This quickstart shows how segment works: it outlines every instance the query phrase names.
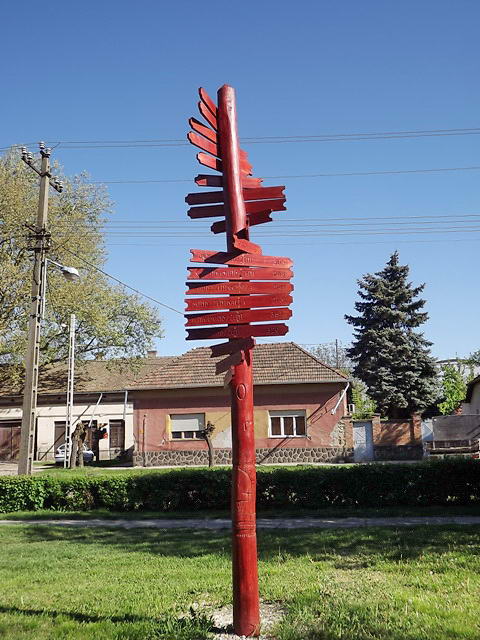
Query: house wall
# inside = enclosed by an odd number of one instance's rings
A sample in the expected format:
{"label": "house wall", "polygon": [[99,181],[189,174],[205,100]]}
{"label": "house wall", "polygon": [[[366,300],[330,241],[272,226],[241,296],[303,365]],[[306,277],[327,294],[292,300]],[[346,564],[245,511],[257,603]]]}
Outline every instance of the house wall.
{"label": "house wall", "polygon": [[416,414],[409,420],[390,420],[382,421],[379,416],[374,416],[372,421],[374,449],[375,461],[391,460],[414,459],[421,459],[423,455],[421,420],[420,414]]}
{"label": "house wall", "polygon": [[[363,420],[358,422],[371,422],[373,446],[373,460],[377,461],[400,460],[414,460],[423,458],[422,429],[421,414],[416,414],[409,420],[381,420],[381,416],[377,414],[373,416],[370,420]],[[351,418],[346,418],[347,426],[347,433],[351,433]]]}
{"label": "house wall", "polygon": [[[334,415],[331,414],[345,385],[336,384],[257,385],[254,390],[254,423],[258,461],[280,462],[324,461],[345,457],[345,449],[352,447],[352,437],[342,419],[346,412],[346,397],[342,399]],[[182,440],[172,440],[170,434],[170,414],[199,413],[205,414],[205,423],[214,423],[215,429],[212,439],[216,452],[216,463],[228,463],[231,459],[230,395],[228,389],[215,388],[131,392],[134,399],[134,416],[136,444],[135,464],[157,465],[168,464],[205,464],[207,460],[207,446],[205,441],[196,439]],[[281,438],[269,436],[269,410],[305,410],[307,421],[307,435],[303,437],[295,436]]]}
{"label": "house wall", "polygon": [[[37,454],[36,459],[42,461],[50,461],[54,459],[55,449],[54,442],[56,421],[66,421],[66,406],[63,404],[40,405],[37,410]],[[108,436],[108,421],[116,419],[124,419],[124,403],[102,403],[95,409],[96,400],[89,403],[74,403],[73,417],[75,421],[80,418],[87,420],[91,418],[99,423],[106,423]],[[125,450],[132,449],[134,445],[133,422],[133,402],[128,402],[126,406],[125,419]],[[22,420],[22,408],[18,405],[8,407],[0,407],[0,422],[15,419]],[[110,438],[106,437],[99,442],[100,459],[110,459]]]}
{"label": "house wall", "polygon": [[480,415],[480,383],[478,383],[474,386],[470,402],[468,403],[463,403],[462,408],[462,413],[469,415]]}

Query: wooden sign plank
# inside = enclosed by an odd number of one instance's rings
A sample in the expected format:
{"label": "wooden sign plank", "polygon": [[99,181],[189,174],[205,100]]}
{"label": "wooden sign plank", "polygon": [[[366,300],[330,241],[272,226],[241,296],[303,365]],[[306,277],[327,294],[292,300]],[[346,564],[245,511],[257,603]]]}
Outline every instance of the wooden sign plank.
{"label": "wooden sign plank", "polygon": [[239,149],[239,156],[241,165],[245,168],[248,167],[250,172],[252,171],[253,167],[253,166],[249,161],[247,152],[241,149]]}
{"label": "wooden sign plank", "polygon": [[196,156],[199,163],[205,166],[220,172],[223,172],[223,166],[221,161],[205,153],[201,152]]}
{"label": "wooden sign plank", "polygon": [[200,101],[198,104],[199,111],[208,123],[212,126],[214,130],[218,131],[218,125],[216,116],[212,114],[212,113],[203,101]]}
{"label": "wooden sign plank", "polygon": [[223,309],[248,309],[260,307],[279,307],[288,306],[293,300],[291,296],[283,294],[284,295],[263,295],[235,296],[215,298],[208,298],[186,299],[186,311],[197,311]]}
{"label": "wooden sign plank", "polygon": [[233,378],[233,368],[230,367],[226,373],[224,377],[223,385],[225,387],[223,388],[227,388],[231,382]]}
{"label": "wooden sign plank", "polygon": [[225,220],[221,220],[216,222],[212,224],[210,228],[213,233],[216,234],[224,232],[226,232],[226,222]]}
{"label": "wooden sign plank", "polygon": [[189,132],[187,135],[187,139],[188,139],[190,143],[211,154],[215,156],[220,157],[219,147],[205,138],[193,132]]}
{"label": "wooden sign plank", "polygon": [[[285,187],[261,187],[257,188],[243,189],[244,201],[256,201],[262,198],[267,199],[280,199],[285,203],[285,198],[282,192]],[[201,192],[188,194],[184,200],[189,204],[199,204],[222,203],[224,202],[224,195],[223,191],[216,191],[212,192]]]}
{"label": "wooden sign plank", "polygon": [[217,344],[210,347],[211,351],[211,357],[217,357],[229,354],[234,353],[241,350],[243,351],[251,349],[255,346],[255,342],[253,338],[248,338],[244,339],[232,340],[226,343]]}
{"label": "wooden sign plank", "polygon": [[199,89],[199,95],[201,100],[214,116],[218,115],[217,114],[217,106],[204,89],[202,87],[200,88]]}
{"label": "wooden sign plank", "polygon": [[191,281],[186,283],[187,286],[186,295],[219,295],[265,294],[290,294],[294,289],[293,283],[285,282],[193,282]]}
{"label": "wooden sign plank", "polygon": [[198,186],[219,187],[223,187],[223,177],[221,176],[204,174],[200,174],[195,177],[195,181]]}
{"label": "wooden sign plank", "polygon": [[[270,217],[272,212],[270,209],[266,211],[258,212],[250,214],[247,214],[248,225],[253,226],[273,221],[274,220]],[[222,221],[218,221],[212,224],[210,228],[214,234],[222,233],[226,231],[226,223],[223,219]]]}
{"label": "wooden sign plank", "polygon": [[284,192],[285,186],[275,186],[271,187],[263,187],[243,189],[243,197],[245,201],[254,200],[271,199],[275,199],[282,198],[285,200]]}
{"label": "wooden sign plank", "polygon": [[265,200],[246,202],[245,204],[246,212],[251,213],[262,212],[267,210],[274,211],[283,211],[287,209],[284,205],[286,199],[276,199],[274,200]]}
{"label": "wooden sign plank", "polygon": [[223,205],[213,205],[211,206],[202,206],[192,207],[188,209],[187,214],[190,218],[195,219],[225,216],[225,210]]}
{"label": "wooden sign plank", "polygon": [[268,211],[264,211],[248,214],[247,213],[247,218],[249,226],[253,226],[266,223],[274,220],[270,217],[272,212],[269,209]]}
{"label": "wooden sign plank", "polygon": [[200,192],[188,194],[185,198],[185,202],[192,205],[201,204],[224,203],[224,194],[223,190],[220,191]]}
{"label": "wooden sign plank", "polygon": [[250,176],[253,168],[253,166],[246,161],[241,159],[240,160],[240,169],[246,174]]}
{"label": "wooden sign plank", "polygon": [[187,320],[185,326],[199,326],[225,324],[230,325],[242,324],[252,322],[262,322],[284,320],[289,319],[293,313],[289,308],[281,308],[250,310],[237,310],[220,312],[191,314],[186,314]]}
{"label": "wooden sign plank", "polygon": [[242,351],[238,351],[233,353],[223,360],[216,363],[215,368],[216,375],[217,375],[228,370],[232,367],[237,365],[241,363],[244,358]]}
{"label": "wooden sign plank", "polygon": [[260,187],[262,182],[263,182],[263,179],[259,178],[250,177],[242,174],[241,179],[241,183],[243,188],[255,188]]}
{"label": "wooden sign plank", "polygon": [[288,331],[288,327],[282,323],[276,324],[252,325],[235,325],[223,327],[214,327],[187,329],[187,340],[202,340],[211,339],[234,338],[269,336],[284,336]]}
{"label": "wooden sign plank", "polygon": [[227,279],[244,281],[257,280],[288,280],[294,275],[290,269],[278,268],[266,268],[262,267],[250,268],[246,267],[208,268],[187,267],[189,274],[188,280],[223,280]]}
{"label": "wooden sign plank", "polygon": [[192,256],[190,260],[192,262],[202,263],[225,264],[239,266],[257,266],[290,267],[293,265],[293,261],[287,257],[270,256],[251,254],[237,254],[225,252],[196,249],[190,249]]}
{"label": "wooden sign plank", "polygon": [[199,133],[215,144],[217,144],[217,134],[209,127],[208,127],[198,120],[192,116],[188,121],[192,129],[198,133]]}
{"label": "wooden sign plank", "polygon": [[238,237],[235,233],[233,239],[233,244],[236,249],[243,251],[250,254],[262,254],[261,246],[250,241],[243,238]]}

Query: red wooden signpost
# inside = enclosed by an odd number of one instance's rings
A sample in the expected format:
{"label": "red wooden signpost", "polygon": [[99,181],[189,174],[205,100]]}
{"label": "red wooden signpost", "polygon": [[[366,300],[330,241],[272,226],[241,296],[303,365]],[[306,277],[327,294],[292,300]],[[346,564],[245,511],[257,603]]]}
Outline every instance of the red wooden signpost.
{"label": "red wooden signpost", "polygon": [[188,211],[189,218],[222,218],[211,226],[213,233],[226,233],[226,252],[192,249],[191,262],[205,265],[188,268],[187,296],[211,296],[187,298],[187,311],[196,313],[186,313],[187,340],[224,339],[229,341],[211,346],[212,357],[227,356],[216,364],[216,373],[227,372],[225,379],[231,389],[233,479],[232,494],[233,625],[236,635],[259,636],[260,628],[256,534],[256,469],[253,412],[253,388],[252,355],[255,337],[284,335],[288,330],[287,325],[276,321],[289,319],[292,285],[288,282],[292,276],[292,261],[287,257],[264,256],[260,247],[249,240],[249,227],[270,222],[272,212],[285,210],[284,186],[261,187],[261,179],[253,177],[246,152],[239,148],[234,89],[225,85],[218,90],[218,105],[200,88],[199,110],[207,125],[192,117],[188,122],[193,130],[187,136],[190,142],[202,150],[196,155],[199,163],[221,174],[200,174],[194,179],[198,186],[220,190],[188,194],[185,201],[192,206]]}

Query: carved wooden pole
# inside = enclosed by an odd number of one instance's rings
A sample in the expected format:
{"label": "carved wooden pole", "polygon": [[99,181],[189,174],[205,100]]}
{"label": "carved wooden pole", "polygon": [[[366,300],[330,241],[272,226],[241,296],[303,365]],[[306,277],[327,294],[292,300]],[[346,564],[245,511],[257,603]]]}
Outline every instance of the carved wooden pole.
{"label": "carved wooden pole", "polygon": [[[223,175],[198,175],[195,180],[199,186],[223,187],[221,191],[189,194],[185,200],[190,204],[215,206],[193,206],[188,213],[191,218],[225,217],[211,226],[213,233],[226,233],[227,252],[192,250],[191,262],[229,265],[218,268],[189,268],[189,279],[204,282],[188,282],[187,296],[206,295],[210,297],[198,299],[187,298],[187,311],[202,311],[186,314],[188,327],[203,327],[189,330],[187,340],[227,338],[229,342],[212,346],[212,356],[229,356],[216,364],[216,374],[227,371],[231,394],[232,436],[232,549],[234,630],[237,635],[258,636],[260,631],[256,530],[256,468],[255,453],[252,355],[255,336],[284,335],[288,329],[285,324],[250,324],[254,322],[276,321],[289,318],[292,312],[286,308],[291,301],[292,284],[286,282],[292,275],[290,258],[263,256],[260,247],[249,240],[249,226],[271,221],[270,213],[285,210],[283,187],[261,187],[261,180],[252,176],[246,153],[239,146],[234,88],[225,85],[218,90],[218,107],[201,88],[199,110],[210,126],[206,126],[194,118],[189,121],[194,132],[187,134],[190,142],[204,150],[196,156],[200,163]],[[218,294],[227,294],[228,297],[212,298]],[[211,313],[207,310],[228,310]]]}
{"label": "carved wooden pole", "polygon": [[[232,435],[232,539],[233,611],[233,624],[235,632],[239,635],[254,636],[259,635],[260,627],[256,530],[256,461],[255,456],[252,349],[245,351],[245,358],[233,368],[233,374],[230,383],[231,397]],[[223,190],[226,213],[226,230],[227,248],[229,252],[235,251],[235,239],[242,234],[248,241],[248,227],[245,204],[242,191],[239,147],[237,127],[235,95],[233,87],[223,86],[218,92],[218,120],[224,176]]]}

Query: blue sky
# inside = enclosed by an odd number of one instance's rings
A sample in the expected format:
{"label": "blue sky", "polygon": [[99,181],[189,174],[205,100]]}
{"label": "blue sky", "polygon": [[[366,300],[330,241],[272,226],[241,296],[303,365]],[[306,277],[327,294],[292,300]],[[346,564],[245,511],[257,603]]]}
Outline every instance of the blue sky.
{"label": "blue sky", "polygon": [[[204,86],[213,97],[224,82],[237,89],[240,135],[244,137],[312,135],[479,128],[479,3],[474,0],[377,1],[217,2],[100,1],[38,3],[30,1],[5,6],[2,13],[3,87],[0,114],[3,125],[0,146],[39,140],[86,141],[186,139],[188,116],[196,115],[197,87]],[[430,319],[424,328],[437,357],[462,356],[480,347],[477,261],[479,231],[478,170],[427,173],[280,179],[265,180],[264,185],[286,184],[288,210],[279,222],[252,230],[252,240],[262,242],[266,254],[291,256],[295,264],[294,313],[287,338],[303,344],[350,339],[350,329],[342,317],[353,310],[357,277],[380,269],[396,248],[403,263],[409,263],[413,282],[425,282]],[[173,307],[182,310],[189,248],[222,248],[223,238],[205,238],[205,224],[187,219],[184,196],[196,186],[185,182],[108,185],[116,209],[110,231],[124,231],[123,235],[108,234],[108,272]],[[275,176],[468,167],[480,165],[478,134],[364,140],[245,145],[257,176]],[[197,171],[194,147],[176,146],[125,148],[70,148],[61,144],[54,152],[68,175],[87,170],[93,180],[192,180]],[[165,337],[157,344],[160,354],[180,353],[200,343],[186,343],[182,316],[162,309]],[[423,231],[449,226],[451,233],[400,234],[398,229],[411,229],[412,223],[384,232],[403,216],[421,216]],[[377,234],[337,234],[351,218],[375,218]],[[267,230],[276,233],[294,230],[314,229],[316,234],[265,237]],[[176,230],[173,237],[151,235],[169,225]],[[373,231],[372,221],[357,222],[356,229]],[[128,232],[144,224],[145,236],[137,237]],[[328,224],[330,236],[318,234],[327,227],[304,227],[308,224]],[[424,216],[468,216],[473,218],[430,218]],[[198,239],[179,234],[200,233]]]}

